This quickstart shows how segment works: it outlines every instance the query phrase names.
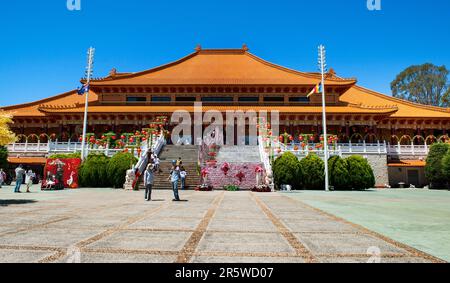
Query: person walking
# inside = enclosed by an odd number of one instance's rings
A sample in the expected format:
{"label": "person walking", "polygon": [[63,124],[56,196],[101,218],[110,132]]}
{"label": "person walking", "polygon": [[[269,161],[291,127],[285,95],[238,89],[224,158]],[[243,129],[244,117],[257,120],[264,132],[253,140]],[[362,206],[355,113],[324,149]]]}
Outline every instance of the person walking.
{"label": "person walking", "polygon": [[6,174],[3,170],[3,168],[0,168],[0,187],[1,189],[3,184],[6,180]]}
{"label": "person walking", "polygon": [[158,171],[159,173],[160,169],[160,160],[158,156],[155,156],[154,163],[155,167],[155,171]]}
{"label": "person walking", "polygon": [[25,178],[26,190],[27,193],[30,193],[30,188],[33,184],[33,180],[35,179],[35,174],[30,168],[26,174]]}
{"label": "person walking", "polygon": [[25,170],[24,170],[22,165],[20,165],[15,169],[16,179],[16,184],[14,192],[17,193],[21,193],[20,188],[23,182],[23,178],[25,173]]}
{"label": "person walking", "polygon": [[186,184],[186,179],[187,173],[184,167],[182,165],[180,169],[181,186],[181,190],[185,190]]}
{"label": "person walking", "polygon": [[181,157],[180,156],[176,162],[176,166],[178,166],[178,167],[182,165],[183,162]]}
{"label": "person walking", "polygon": [[180,179],[180,171],[178,166],[173,166],[170,172],[170,174],[169,178],[172,185],[173,193],[174,193],[174,197],[173,201],[180,201],[178,190],[178,183]]}
{"label": "person walking", "polygon": [[145,200],[147,201],[151,201],[151,197],[152,189],[154,181],[154,166],[153,164],[149,164],[147,167],[145,173],[144,171],[144,176],[145,194]]}

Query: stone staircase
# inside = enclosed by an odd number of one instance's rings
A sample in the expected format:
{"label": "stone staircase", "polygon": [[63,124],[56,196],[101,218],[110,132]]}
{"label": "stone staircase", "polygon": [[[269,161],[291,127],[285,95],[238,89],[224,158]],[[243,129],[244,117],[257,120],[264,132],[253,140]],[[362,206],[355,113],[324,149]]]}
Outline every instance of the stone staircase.
{"label": "stone staircase", "polygon": [[[172,160],[177,160],[180,156],[183,161],[183,165],[187,172],[186,183],[186,189],[193,189],[201,183],[201,179],[197,172],[198,147],[193,145],[184,145],[180,146],[172,145],[166,145],[162,150],[159,157],[160,159],[160,172],[155,173],[154,189],[158,190],[161,189],[171,189],[171,183],[167,180],[169,176],[170,170],[172,166]],[[139,184],[139,188],[143,190],[144,186],[142,180]]]}
{"label": "stone staircase", "polygon": [[230,163],[260,163],[261,161],[259,150],[258,146],[222,146],[220,149],[218,154],[216,158],[219,163],[227,162]]}

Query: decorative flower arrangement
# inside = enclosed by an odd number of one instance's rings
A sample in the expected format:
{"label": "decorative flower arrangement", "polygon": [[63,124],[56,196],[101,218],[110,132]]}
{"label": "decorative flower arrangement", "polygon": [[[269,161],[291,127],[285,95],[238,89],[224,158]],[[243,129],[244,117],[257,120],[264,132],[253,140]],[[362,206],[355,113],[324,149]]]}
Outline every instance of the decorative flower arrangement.
{"label": "decorative flower arrangement", "polygon": [[226,162],[222,165],[221,169],[223,172],[226,177],[230,169],[230,165]]}
{"label": "decorative flower arrangement", "polygon": [[245,177],[245,174],[241,171],[239,171],[235,176],[239,182],[239,183],[243,183],[242,182]]}
{"label": "decorative flower arrangement", "polygon": [[195,191],[213,191],[213,187],[211,185],[203,184],[195,188]]}
{"label": "decorative flower arrangement", "polygon": [[270,187],[266,185],[261,185],[253,187],[251,191],[254,192],[270,192],[272,191]]}

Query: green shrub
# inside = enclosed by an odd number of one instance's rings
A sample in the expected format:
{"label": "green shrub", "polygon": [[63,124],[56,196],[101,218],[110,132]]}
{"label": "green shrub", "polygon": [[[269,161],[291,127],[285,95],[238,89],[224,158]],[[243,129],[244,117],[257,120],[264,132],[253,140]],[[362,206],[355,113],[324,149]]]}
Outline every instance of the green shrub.
{"label": "green shrub", "polygon": [[443,158],[447,153],[449,151],[450,145],[445,143],[435,143],[430,147],[430,151],[426,160],[425,174],[430,184],[433,189],[445,188],[447,182],[447,178],[444,173],[443,166]]}
{"label": "green shrub", "polygon": [[125,182],[126,178],[126,171],[130,169],[132,165],[136,164],[138,160],[130,153],[121,152],[123,153],[118,153],[111,158],[107,168],[108,176],[111,185],[115,188],[122,188]]}
{"label": "green shrub", "polygon": [[82,187],[107,187],[111,186],[111,182],[108,176],[108,167],[110,159],[106,156],[102,154],[89,154],[88,156],[82,164],[79,169],[79,182]]}
{"label": "green shrub", "polygon": [[444,157],[442,161],[442,164],[443,174],[445,177],[447,181],[447,188],[450,184],[450,150],[449,150]]}
{"label": "green shrub", "polygon": [[224,185],[224,190],[229,191],[238,191],[240,190],[239,186],[235,185],[226,185],[225,187]]}
{"label": "green shrub", "polygon": [[303,175],[302,177],[303,187],[308,190],[324,190],[325,184],[325,179],[324,168],[325,166],[323,160],[315,154],[309,154],[308,156],[300,161],[301,168]]}
{"label": "green shrub", "polygon": [[286,152],[275,160],[273,166],[274,181],[276,186],[279,188],[283,185],[290,185],[293,189],[297,188],[298,190],[301,186],[301,181],[302,173],[300,163],[297,157],[293,154],[289,152]]}
{"label": "green shrub", "polygon": [[61,154],[54,154],[50,156],[49,155],[49,159],[68,159],[77,158],[81,158],[81,153],[77,152],[78,153]]}
{"label": "green shrub", "polygon": [[348,166],[348,174],[349,186],[355,190],[363,190],[375,187],[375,179],[373,171],[370,165],[366,159],[361,156],[351,156],[346,159]]}
{"label": "green shrub", "polygon": [[347,160],[342,158],[339,156],[334,156],[329,159],[328,169],[329,173],[330,186],[333,186],[335,190],[347,190],[351,189],[349,182],[349,172]]}
{"label": "green shrub", "polygon": [[6,147],[2,146],[0,146],[0,168],[2,168],[6,171],[8,167],[8,160],[7,162],[8,156],[8,152]]}

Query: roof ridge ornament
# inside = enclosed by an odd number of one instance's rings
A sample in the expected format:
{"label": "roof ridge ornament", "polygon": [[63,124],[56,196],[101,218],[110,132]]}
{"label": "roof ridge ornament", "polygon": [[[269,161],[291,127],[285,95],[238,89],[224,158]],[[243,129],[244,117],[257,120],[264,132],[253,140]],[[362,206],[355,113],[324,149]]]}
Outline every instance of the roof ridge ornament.
{"label": "roof ridge ornament", "polygon": [[198,52],[202,50],[202,47],[199,43],[195,48],[196,51]]}
{"label": "roof ridge ornament", "polygon": [[242,50],[247,51],[250,49],[248,47],[247,44],[244,43],[242,47]]}

